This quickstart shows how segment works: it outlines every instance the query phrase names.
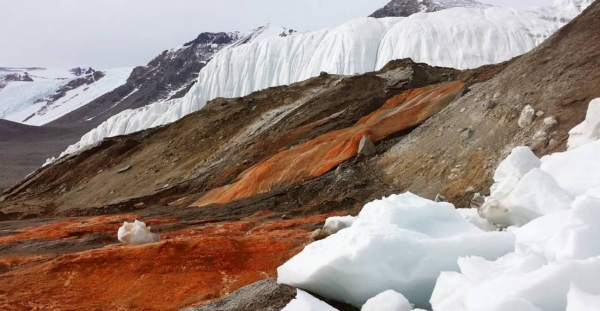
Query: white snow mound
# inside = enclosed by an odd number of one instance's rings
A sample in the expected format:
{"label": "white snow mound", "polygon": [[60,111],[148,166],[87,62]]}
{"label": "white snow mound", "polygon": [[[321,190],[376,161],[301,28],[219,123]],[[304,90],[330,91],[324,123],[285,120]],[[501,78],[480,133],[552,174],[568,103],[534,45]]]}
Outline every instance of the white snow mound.
{"label": "white snow mound", "polygon": [[326,303],[318,299],[306,292],[299,289],[297,289],[297,293],[296,298],[290,301],[281,311],[338,311]]}
{"label": "white snow mound", "polygon": [[575,127],[569,132],[568,147],[569,150],[574,149],[593,141],[600,139],[600,98],[592,100],[589,104],[585,120],[580,124]]}
{"label": "white snow mound", "polygon": [[303,251],[278,268],[278,282],[309,290],[327,298],[352,304],[358,307],[362,306],[368,299],[384,291],[390,289],[400,292],[410,301],[420,307],[429,308],[429,299],[440,271],[458,271],[457,259],[462,256],[475,255],[490,259],[494,259],[514,250],[515,235],[504,232],[485,232],[468,222],[448,203],[438,203],[424,199],[410,193],[400,195],[395,195],[366,204],[352,226],[326,238],[308,245]]}
{"label": "white snow mound", "polygon": [[150,227],[147,227],[145,223],[136,220],[132,223],[126,222],[119,228],[118,233],[118,240],[126,244],[135,245],[139,245],[157,242],[159,242],[160,238],[157,234],[155,234],[150,231]]}
{"label": "white snow mound", "polygon": [[413,310],[411,305],[407,299],[403,295],[392,290],[387,290],[370,299],[362,306],[361,311],[408,311]]}
{"label": "white snow mound", "polygon": [[567,297],[567,306],[566,311],[580,311],[584,310],[589,311],[600,311],[600,295],[592,295],[581,290],[572,284]]}

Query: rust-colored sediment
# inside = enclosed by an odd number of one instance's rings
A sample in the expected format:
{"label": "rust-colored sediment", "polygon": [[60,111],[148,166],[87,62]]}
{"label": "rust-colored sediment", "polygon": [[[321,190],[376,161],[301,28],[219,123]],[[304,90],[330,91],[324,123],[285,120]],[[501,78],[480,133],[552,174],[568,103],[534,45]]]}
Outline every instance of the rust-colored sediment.
{"label": "rust-colored sediment", "polygon": [[358,121],[354,126],[344,129],[327,133],[291,149],[283,151],[243,172],[234,183],[212,190],[195,202],[192,206],[203,206],[214,203],[224,204],[239,199],[267,192],[277,185],[292,185],[316,177],[320,176],[353,157],[357,154],[360,140],[363,136],[367,136],[374,142],[379,141],[390,135],[410,128],[421,123],[444,108],[464,88],[465,83],[461,81],[454,81],[410,90],[390,99],[379,109]]}
{"label": "rust-colored sediment", "polygon": [[[215,223],[162,234],[163,242],[139,246],[130,246],[119,244],[107,246],[92,250],[55,257],[51,255],[26,257],[12,256],[0,256],[0,266],[6,271],[0,271],[0,310],[174,310],[218,298],[236,289],[263,279],[276,276],[276,268],[300,251],[304,245],[311,241],[310,232],[299,227],[321,224],[327,217],[338,214],[328,214],[297,219],[263,222],[250,220],[226,223]],[[105,219],[100,217],[75,220],[91,224],[95,221],[102,223]],[[53,225],[66,224],[70,222],[64,221]],[[48,231],[51,238],[57,236]],[[34,238],[43,238],[40,233]]]}
{"label": "rust-colored sediment", "polygon": [[[117,232],[118,228],[122,225],[123,221],[127,221],[131,222],[135,219],[139,219],[139,215],[130,214],[125,215],[109,216],[102,216],[87,218],[78,218],[55,222],[45,225],[28,227],[17,230],[17,234],[0,237],[0,244],[35,239],[58,239],[72,237],[82,237],[94,233],[112,233]],[[160,224],[176,222],[174,219],[152,219],[143,221],[149,226]]]}

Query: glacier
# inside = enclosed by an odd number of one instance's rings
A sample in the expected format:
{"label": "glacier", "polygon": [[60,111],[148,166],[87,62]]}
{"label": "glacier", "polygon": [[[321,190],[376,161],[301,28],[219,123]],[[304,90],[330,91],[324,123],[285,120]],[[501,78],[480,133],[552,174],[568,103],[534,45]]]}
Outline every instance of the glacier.
{"label": "glacier", "polygon": [[592,0],[557,0],[554,6],[525,9],[520,10],[500,7],[478,8],[455,8],[429,13],[419,13],[406,17],[384,18],[361,18],[350,21],[338,27],[285,36],[264,36],[241,45],[233,45],[220,51],[199,74],[198,81],[184,98],[152,104],[135,110],[124,111],[112,117],[82,137],[80,141],[70,146],[62,153],[61,157],[78,152],[108,137],[127,134],[153,127],[168,124],[202,108],[208,101],[218,97],[240,97],[265,88],[298,82],[318,75],[322,72],[346,75],[359,74],[380,69],[389,61],[401,58],[408,58],[433,65],[465,69],[505,61],[529,51],[542,42],[587,6]]}

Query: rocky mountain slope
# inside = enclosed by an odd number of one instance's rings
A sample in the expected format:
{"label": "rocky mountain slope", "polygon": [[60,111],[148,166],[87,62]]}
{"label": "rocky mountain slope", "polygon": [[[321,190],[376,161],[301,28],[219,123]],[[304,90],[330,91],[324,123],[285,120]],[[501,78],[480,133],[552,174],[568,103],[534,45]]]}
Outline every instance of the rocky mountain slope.
{"label": "rocky mountain slope", "polygon": [[[310,234],[330,215],[356,214],[367,201],[408,190],[432,199],[438,194],[461,207],[468,206],[474,192],[487,194],[495,167],[515,145],[528,145],[539,155],[564,149],[568,131],[583,120],[589,101],[600,96],[599,47],[595,37],[600,31],[600,3],[595,2],[577,18],[531,52],[510,62],[464,71],[430,66],[406,60],[392,61],[377,72],[351,76],[323,74],[303,82],[262,90],[241,98],[211,100],[205,108],[171,124],[133,134],[106,139],[95,147],[46,166],[4,193],[0,207],[4,219],[1,243],[0,304],[17,310],[41,306],[59,306],[67,310],[84,306],[117,309],[176,309],[212,301],[243,286],[276,275],[274,270],[312,240]],[[162,242],[133,247],[116,244],[115,232],[121,221],[144,218],[162,238]],[[527,104],[539,112],[524,125],[518,118]],[[544,122],[550,116],[558,122]],[[282,302],[274,298],[273,306]]]}
{"label": "rocky mountain slope", "polygon": [[270,24],[247,32],[212,33],[208,32],[199,34],[197,38],[184,44],[179,47],[164,51],[144,66],[136,67],[128,78],[126,82],[111,92],[105,94],[96,100],[56,121],[52,125],[57,125],[77,123],[86,123],[89,127],[93,127],[103,122],[110,117],[124,110],[140,108],[158,102],[183,97],[195,82],[199,73],[218,51],[232,45],[237,46],[275,36],[287,36],[294,32],[279,26]]}
{"label": "rocky mountain slope", "polygon": [[392,0],[382,8],[374,12],[370,17],[380,18],[389,17],[406,17],[416,13],[425,12],[423,13],[434,12],[456,7],[471,8],[485,8],[491,6],[487,4],[472,0]]}
{"label": "rocky mountain slope", "polygon": [[167,124],[203,107],[208,100],[220,97],[234,97],[243,96],[255,91],[305,80],[325,72],[336,74],[355,74],[381,69],[389,60],[405,58],[434,65],[456,68],[472,68],[487,64],[502,62],[531,50],[577,14],[577,9],[569,10],[559,5],[525,10],[491,7],[485,9],[459,8],[395,18],[378,19],[368,18],[352,20],[336,28],[320,30],[284,38],[277,37],[223,50],[199,73],[198,82],[185,97],[152,105],[135,111],[126,111],[111,118],[83,136],[80,141],[70,146],[62,155],[77,152],[107,137],[131,133],[148,128]]}

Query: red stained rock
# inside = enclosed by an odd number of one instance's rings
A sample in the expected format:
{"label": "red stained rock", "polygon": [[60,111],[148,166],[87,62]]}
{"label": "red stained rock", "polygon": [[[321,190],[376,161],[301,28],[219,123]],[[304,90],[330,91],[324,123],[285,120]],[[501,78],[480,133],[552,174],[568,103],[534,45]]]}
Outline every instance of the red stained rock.
{"label": "red stained rock", "polygon": [[[7,261],[11,266],[28,262],[33,263],[4,273],[0,273],[0,310],[175,310],[191,305],[218,298],[236,289],[260,280],[276,276],[276,268],[300,251],[311,240],[310,232],[298,227],[318,225],[334,213],[298,219],[281,220],[265,223],[254,221],[241,221],[229,223],[215,223],[176,232],[165,233],[163,242],[137,246],[114,245],[78,253],[64,255],[54,258],[16,258],[0,257],[0,264]],[[87,219],[76,219],[85,223],[105,218],[96,217]],[[45,226],[44,227],[64,225],[67,221]]]}
{"label": "red stained rock", "polygon": [[[37,239],[56,239],[72,237],[81,237],[93,233],[103,232],[116,235],[117,229],[121,226],[123,221],[132,221],[139,218],[139,215],[129,214],[128,215],[108,216],[101,216],[89,218],[81,218],[55,222],[46,225],[23,228],[18,230],[18,234],[4,237],[0,237],[0,244],[19,241]],[[157,219],[153,220],[143,220],[150,226],[160,224],[177,222],[173,219]]]}
{"label": "red stained rock", "polygon": [[212,190],[192,205],[203,206],[214,203],[224,204],[239,199],[267,192],[277,185],[292,185],[322,175],[344,162],[356,156],[360,139],[364,136],[369,137],[373,142],[377,142],[392,134],[408,129],[424,121],[444,108],[464,88],[465,83],[461,81],[454,81],[410,90],[390,99],[379,109],[360,120],[354,126],[344,129],[327,133],[291,149],[283,151],[243,172],[234,183]]}

